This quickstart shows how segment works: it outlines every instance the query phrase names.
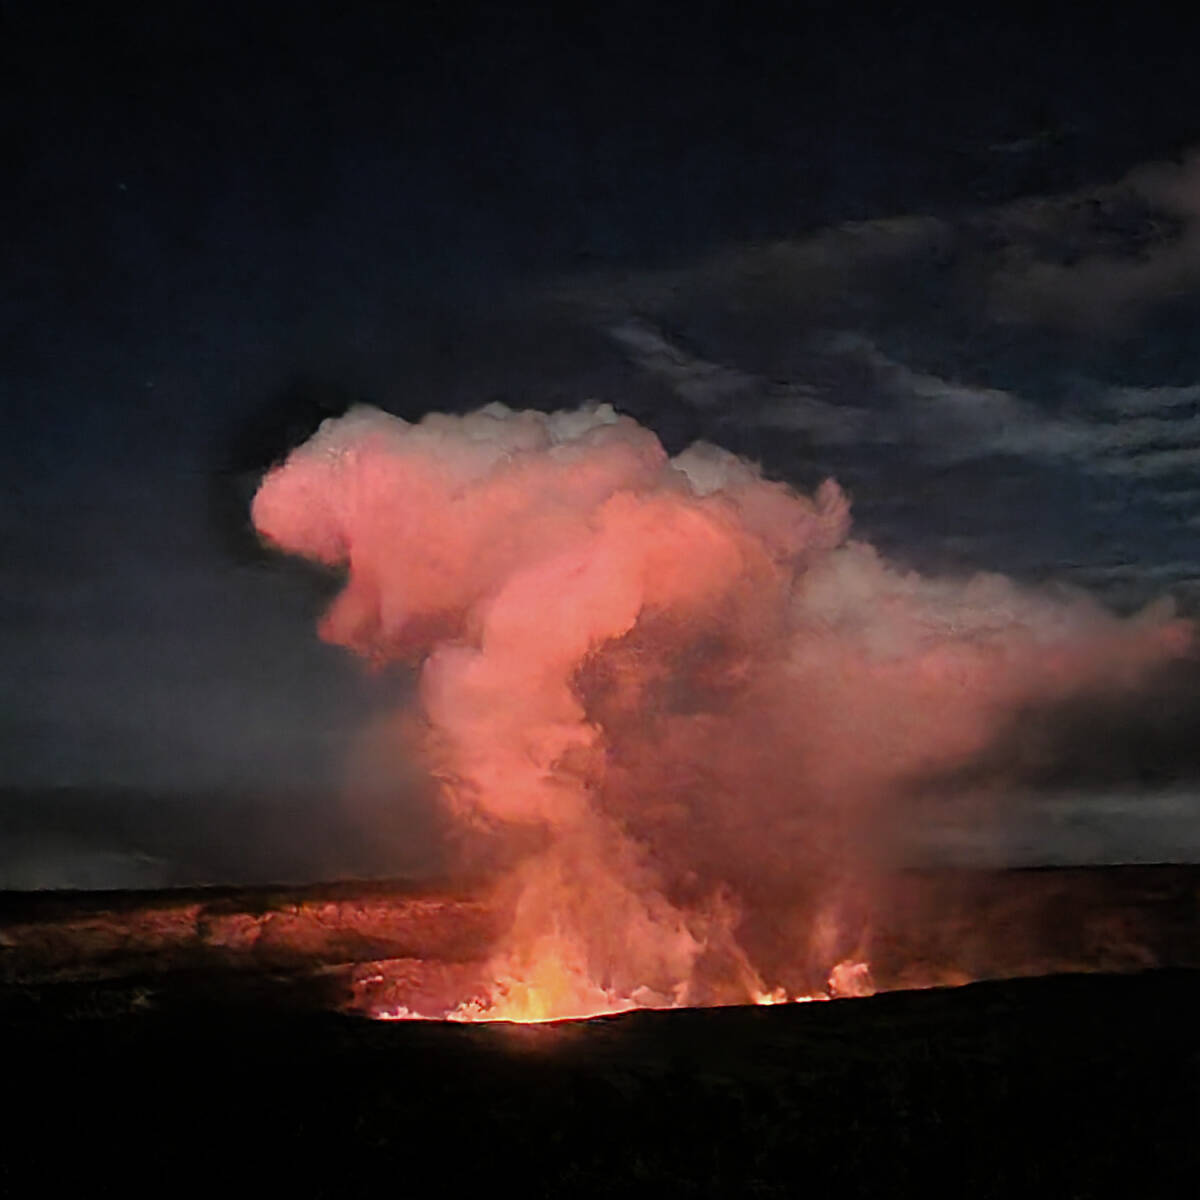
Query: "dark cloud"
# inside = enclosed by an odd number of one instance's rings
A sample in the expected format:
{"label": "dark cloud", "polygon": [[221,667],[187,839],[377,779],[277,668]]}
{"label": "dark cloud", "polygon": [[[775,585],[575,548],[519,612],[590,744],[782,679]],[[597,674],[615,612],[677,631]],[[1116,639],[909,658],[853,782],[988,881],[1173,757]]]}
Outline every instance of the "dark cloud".
{"label": "dark cloud", "polygon": [[556,292],[611,320],[615,307],[642,313],[678,330],[693,325],[721,355],[733,344],[757,358],[759,370],[787,369],[789,351],[815,328],[850,329],[892,347],[929,345],[930,334],[969,338],[976,355],[1001,338],[1031,339],[1039,329],[1060,337],[1076,355],[1088,336],[1120,340],[1137,335],[1143,321],[1192,303],[1200,277],[1200,157],[1194,149],[1173,160],[1147,162],[1070,191],[1027,195],[986,207],[961,204],[930,211],[896,209],[861,221],[836,223],[789,238],[759,239],[725,245],[668,268],[570,278]]}
{"label": "dark cloud", "polygon": [[1149,309],[1194,292],[1200,280],[1200,155],[1193,151],[1179,162],[1152,163],[1135,169],[1115,184],[1046,201],[1017,203],[996,222],[1004,242],[990,287],[990,306],[999,320],[1104,330],[1133,326]]}
{"label": "dark cloud", "polygon": [[235,880],[261,883],[305,881],[318,874],[331,878],[393,877],[437,873],[441,854],[436,815],[411,786],[407,797],[396,790],[402,776],[393,770],[390,789],[333,784],[319,790],[282,782],[255,791],[228,785],[190,794],[98,786],[6,790],[0,809],[0,889],[196,886]]}
{"label": "dark cloud", "polygon": [[1019,794],[1025,791],[1076,792],[1115,790],[1129,794],[1184,787],[1200,789],[1200,660],[1192,657],[1157,666],[1134,688],[1122,693],[1079,692],[1061,700],[1033,702],[1014,715],[980,756],[938,781],[923,780],[920,786],[949,791],[994,790]]}

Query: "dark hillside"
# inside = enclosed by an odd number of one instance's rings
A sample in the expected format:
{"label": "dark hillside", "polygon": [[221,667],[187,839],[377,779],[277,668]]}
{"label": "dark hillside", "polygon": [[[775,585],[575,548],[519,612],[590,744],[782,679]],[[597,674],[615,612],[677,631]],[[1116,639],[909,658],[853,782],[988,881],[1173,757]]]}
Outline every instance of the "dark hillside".
{"label": "dark hillside", "polygon": [[1200,1117],[1200,973],[1160,971],[1135,975],[1043,978],[797,1006],[642,1013],[556,1026],[467,1026],[417,1022],[372,1022],[345,1016],[287,1011],[264,999],[219,1000],[219,989],[181,990],[159,1010],[106,1017],[63,984],[10,1014],[2,1035],[10,1108],[0,1175],[3,1194],[24,1197],[59,1190],[122,1196],[202,1189],[213,1193],[344,1197],[389,1195],[656,1196],[1193,1196]]}

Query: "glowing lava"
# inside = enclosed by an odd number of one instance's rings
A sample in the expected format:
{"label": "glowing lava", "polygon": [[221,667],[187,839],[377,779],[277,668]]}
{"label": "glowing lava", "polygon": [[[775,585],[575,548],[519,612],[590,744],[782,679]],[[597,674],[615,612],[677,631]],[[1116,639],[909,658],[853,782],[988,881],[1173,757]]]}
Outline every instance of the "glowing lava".
{"label": "glowing lava", "polygon": [[[681,1002],[655,1003],[652,997],[622,998],[610,996],[591,986],[557,955],[558,946],[541,946],[544,955],[523,978],[499,978],[489,1000],[465,1002],[442,1016],[432,1016],[403,1006],[375,1009],[368,1014],[377,1020],[441,1020],[457,1022],[490,1022],[536,1024],[595,1018],[648,1009],[666,1010],[689,1007]],[[746,1002],[760,1007],[806,1003],[875,994],[867,963],[846,962],[835,965],[826,990],[812,994],[790,995],[782,987],[752,992]]]}

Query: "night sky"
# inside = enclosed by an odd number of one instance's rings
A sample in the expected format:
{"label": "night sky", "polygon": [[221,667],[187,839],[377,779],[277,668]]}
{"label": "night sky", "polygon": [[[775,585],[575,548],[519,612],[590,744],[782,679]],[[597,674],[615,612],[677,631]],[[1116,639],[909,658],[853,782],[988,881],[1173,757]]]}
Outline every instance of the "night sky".
{"label": "night sky", "polygon": [[[701,437],[762,463],[768,475],[808,489],[833,474],[852,496],[857,535],[922,572],[1000,571],[1023,583],[1083,587],[1123,614],[1167,596],[1185,617],[1200,610],[1200,96],[1192,30],[1127,5],[1124,17],[922,12],[811,4],[784,19],[733,5],[689,4],[685,18],[643,7],[346,5],[248,15],[232,7],[179,3],[70,15],[51,6],[1,5],[0,391],[4,466],[0,886],[112,886],[437,870],[436,839],[420,779],[343,779],[352,740],[412,689],[404,671],[371,672],[312,631],[337,581],[262,550],[249,527],[249,503],[263,471],[349,403],[367,401],[407,418],[499,402],[546,410],[605,400],[655,430],[672,452]],[[993,757],[1023,763],[1026,786],[1005,815],[929,826],[927,850],[971,861],[1199,861],[1200,677],[1184,663],[1131,704],[1036,716],[1000,736]]]}

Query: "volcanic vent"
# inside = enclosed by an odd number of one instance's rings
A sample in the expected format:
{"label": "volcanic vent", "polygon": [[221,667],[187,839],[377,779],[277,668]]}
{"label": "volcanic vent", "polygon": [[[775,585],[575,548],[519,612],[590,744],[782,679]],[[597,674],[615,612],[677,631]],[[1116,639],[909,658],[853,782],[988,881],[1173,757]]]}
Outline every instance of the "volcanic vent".
{"label": "volcanic vent", "polygon": [[1153,668],[1190,650],[1190,627],[1160,612],[1122,621],[1083,596],[1064,598],[1023,589],[1000,575],[934,580],[896,569],[850,535],[849,501],[832,480],[805,497],[723,450],[699,443],[671,459],[651,432],[606,405],[550,415],[491,406],[465,416],[429,415],[415,425],[364,406],[329,422],[264,479],[252,508],[259,534],[275,547],[345,571],[345,586],[320,625],[321,636],[385,667],[409,665],[419,672],[416,703],[394,714],[364,753],[421,763],[436,783],[462,862],[487,869],[502,930],[484,971],[433,1017],[542,1019],[624,1009],[792,998],[834,987],[865,988],[863,915],[889,861],[889,832],[903,821],[913,782],[972,760],[1007,716],[1032,703],[1134,687]]}

